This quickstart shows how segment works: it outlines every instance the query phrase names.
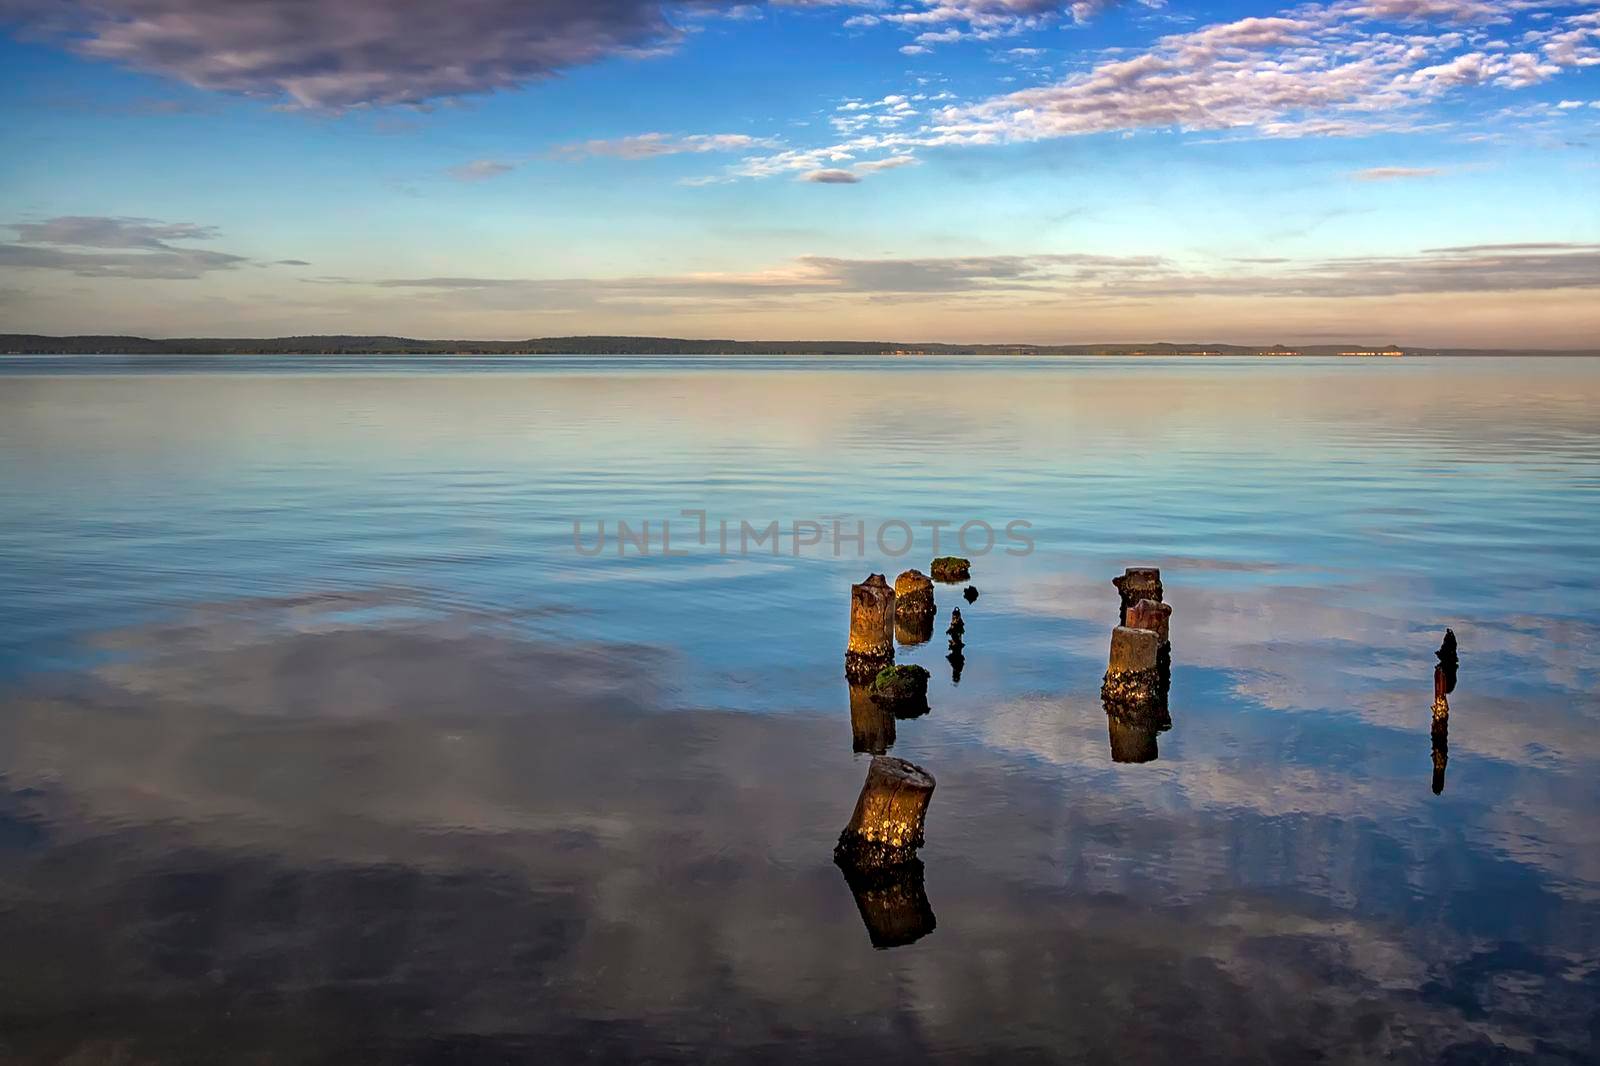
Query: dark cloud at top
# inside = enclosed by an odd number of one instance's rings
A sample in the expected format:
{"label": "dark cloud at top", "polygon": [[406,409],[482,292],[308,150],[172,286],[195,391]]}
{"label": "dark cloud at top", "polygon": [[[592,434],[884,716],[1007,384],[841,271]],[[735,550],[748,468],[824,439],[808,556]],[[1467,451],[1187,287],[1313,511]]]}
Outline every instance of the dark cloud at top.
{"label": "dark cloud at top", "polygon": [[[215,227],[185,222],[167,222],[144,218],[90,216],[61,216],[40,222],[12,223],[17,239],[11,243],[0,243],[0,267],[67,271],[80,276],[158,279],[193,279],[211,271],[229,269],[250,261],[247,257],[219,251],[186,247],[169,242],[208,240],[218,235]],[[308,265],[296,260],[284,261],[294,265]]]}
{"label": "dark cloud at top", "polygon": [[803,181],[819,184],[857,184],[863,179],[848,170],[836,169],[823,169],[809,172],[803,175]]}
{"label": "dark cloud at top", "polygon": [[684,32],[674,20],[724,7],[716,1],[687,4],[663,0],[475,0],[455,4],[418,0],[97,0],[64,4],[56,0],[0,0],[0,20],[15,22],[33,32],[70,40],[75,51],[141,71],[171,77],[204,89],[282,99],[298,107],[333,110],[368,105],[408,105],[513,87],[610,56],[644,53],[674,44]]}
{"label": "dark cloud at top", "polygon": [[115,249],[171,249],[167,241],[180,240],[204,240],[214,238],[217,234],[215,227],[186,223],[166,223],[151,219],[90,216],[62,216],[38,223],[18,223],[13,226],[21,242]]}

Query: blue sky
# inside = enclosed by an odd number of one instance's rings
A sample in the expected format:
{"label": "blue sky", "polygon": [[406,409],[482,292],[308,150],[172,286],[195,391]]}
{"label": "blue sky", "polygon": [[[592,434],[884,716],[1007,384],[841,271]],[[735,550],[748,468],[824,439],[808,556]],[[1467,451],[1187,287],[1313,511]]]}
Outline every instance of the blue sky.
{"label": "blue sky", "polygon": [[1226,340],[1260,343],[1355,339],[1421,344],[1589,346],[1600,333],[1600,8],[1526,0],[1350,0],[1282,6],[992,0],[747,4],[612,0],[481,0],[442,7],[417,0],[0,0],[0,122],[8,149],[0,159],[0,329],[214,336],[338,332],[504,338],[588,333],[999,341]]}

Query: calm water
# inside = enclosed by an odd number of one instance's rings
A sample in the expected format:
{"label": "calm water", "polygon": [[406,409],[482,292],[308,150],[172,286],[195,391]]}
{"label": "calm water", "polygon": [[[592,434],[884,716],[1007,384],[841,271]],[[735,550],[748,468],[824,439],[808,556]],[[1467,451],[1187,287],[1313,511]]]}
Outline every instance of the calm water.
{"label": "calm water", "polygon": [[[1237,362],[731,359],[11,358],[0,373],[0,1061],[95,1063],[470,1063],[594,1061],[1595,1061],[1600,1055],[1600,362],[1556,359]],[[842,665],[849,583],[929,562],[933,519],[999,530],[995,551],[974,559],[975,603],[941,585],[935,640],[899,653],[933,670],[930,715],[896,723],[893,750],[936,776],[921,883],[901,885],[920,937],[890,949],[830,856],[864,777]],[[1116,574],[1131,563],[1160,564],[1173,613],[1172,729],[1130,740],[1099,706]],[[1432,654],[1449,626],[1461,641],[1442,792],[1434,794]],[[794,546],[793,523],[837,521],[867,542]],[[953,606],[966,616],[965,669],[954,684],[942,634]],[[616,550],[616,521],[652,524],[651,554]],[[891,558],[873,534],[896,519],[913,527],[913,551]],[[1010,521],[1031,523],[1032,553],[1006,554]],[[739,553],[740,520],[784,536]]]}

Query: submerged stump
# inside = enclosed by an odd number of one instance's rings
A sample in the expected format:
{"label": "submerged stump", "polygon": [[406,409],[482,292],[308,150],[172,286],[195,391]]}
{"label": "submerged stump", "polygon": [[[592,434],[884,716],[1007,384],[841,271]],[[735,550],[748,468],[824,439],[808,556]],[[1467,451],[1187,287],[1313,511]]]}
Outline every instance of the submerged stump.
{"label": "submerged stump", "polygon": [[913,664],[888,666],[882,669],[874,678],[870,691],[873,700],[891,712],[894,717],[903,719],[919,717],[929,712],[927,690],[930,674],[925,668]]}
{"label": "submerged stump", "polygon": [[1119,625],[1127,625],[1128,610],[1143,599],[1147,599],[1160,604],[1164,599],[1159,567],[1127,567],[1123,575],[1112,580],[1120,595]]}
{"label": "submerged stump", "polygon": [[887,867],[911,861],[924,841],[924,820],[935,785],[934,778],[923,769],[905,760],[880,754],[871,760],[866,778],[849,823],[841,833],[835,852],[835,860],[843,866],[864,869]]}
{"label": "submerged stump", "polygon": [[1118,626],[1112,630],[1108,667],[1104,676],[1101,694],[1107,712],[1129,718],[1140,718],[1158,715],[1161,704],[1161,688],[1158,635],[1150,630]]}
{"label": "submerged stump", "polygon": [[881,668],[894,660],[895,593],[882,574],[870,574],[864,582],[852,586],[849,636],[846,657],[846,674],[852,680],[869,682]]}
{"label": "submerged stump", "polygon": [[970,560],[962,557],[946,556],[933,559],[930,565],[930,571],[934,580],[944,582],[954,583],[968,580],[970,576]]}

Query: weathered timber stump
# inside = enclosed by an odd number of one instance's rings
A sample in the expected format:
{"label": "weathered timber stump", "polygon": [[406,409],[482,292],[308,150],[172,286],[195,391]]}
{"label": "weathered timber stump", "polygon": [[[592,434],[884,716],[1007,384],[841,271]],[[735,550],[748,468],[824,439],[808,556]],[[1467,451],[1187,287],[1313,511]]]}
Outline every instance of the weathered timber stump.
{"label": "weathered timber stump", "polygon": [[849,823],[842,832],[835,850],[835,859],[842,865],[865,869],[890,866],[910,861],[924,841],[924,820],[935,785],[934,778],[923,769],[905,760],[880,754],[871,760],[865,781]]}
{"label": "weathered timber stump", "polygon": [[894,745],[896,738],[895,717],[893,713],[873,699],[870,685],[851,683],[849,687],[849,701],[853,739],[853,752],[880,755],[885,753]]}
{"label": "weathered timber stump", "polygon": [[924,614],[931,615],[936,613],[933,581],[919,570],[910,569],[897,576],[894,585],[897,615],[910,616]]}
{"label": "weathered timber stump", "polygon": [[925,892],[923,863],[916,858],[906,862],[886,867],[860,867],[844,862],[838,863],[854,897],[873,948],[886,949],[913,943],[935,930],[937,922]]}
{"label": "weathered timber stump", "polygon": [[970,578],[970,560],[960,557],[946,556],[933,559],[930,565],[930,571],[933,579],[940,582],[953,583],[965,581]]}
{"label": "weathered timber stump", "polygon": [[964,636],[965,624],[959,608],[955,608],[952,613],[951,623],[947,630],[947,634],[954,640],[959,641]]}
{"label": "weathered timber stump", "polygon": [[852,586],[849,639],[846,655],[846,675],[852,680],[869,682],[881,668],[894,660],[895,593],[882,574],[870,574],[864,582]]}
{"label": "weathered timber stump", "polygon": [[1143,598],[1159,603],[1164,599],[1159,567],[1127,567],[1123,575],[1111,580],[1121,596],[1119,624],[1127,625],[1127,611]]}
{"label": "weathered timber stump", "polygon": [[1112,762],[1137,764],[1155,761],[1159,756],[1157,736],[1160,730],[1158,722],[1152,717],[1125,718],[1116,714],[1108,714],[1107,719]]}
{"label": "weathered timber stump", "polygon": [[925,643],[932,638],[936,610],[932,580],[917,570],[913,569],[901,573],[895,580],[895,638],[902,646],[911,646]]}
{"label": "weathered timber stump", "polygon": [[1434,692],[1431,710],[1434,721],[1447,720],[1450,712],[1448,700],[1448,693],[1451,686],[1443,665],[1437,665],[1434,672]]}
{"label": "weathered timber stump", "polygon": [[1130,718],[1150,717],[1158,714],[1162,702],[1158,662],[1159,643],[1157,634],[1153,631],[1119,626],[1112,630],[1108,667],[1104,676],[1101,694],[1107,712]]}
{"label": "weathered timber stump", "polygon": [[1159,645],[1170,645],[1170,619],[1172,607],[1159,601],[1144,598],[1128,608],[1124,624],[1131,628],[1149,630],[1156,633]]}
{"label": "weathered timber stump", "polygon": [[927,688],[930,676],[925,668],[912,664],[888,666],[882,669],[874,678],[870,691],[872,699],[890,711],[894,717],[904,719],[919,717],[928,713]]}
{"label": "weathered timber stump", "polygon": [[1171,667],[1170,619],[1172,607],[1156,600],[1142,599],[1127,610],[1125,625],[1131,628],[1151,630],[1157,634],[1158,642],[1157,665],[1160,697],[1164,702],[1170,689]]}

